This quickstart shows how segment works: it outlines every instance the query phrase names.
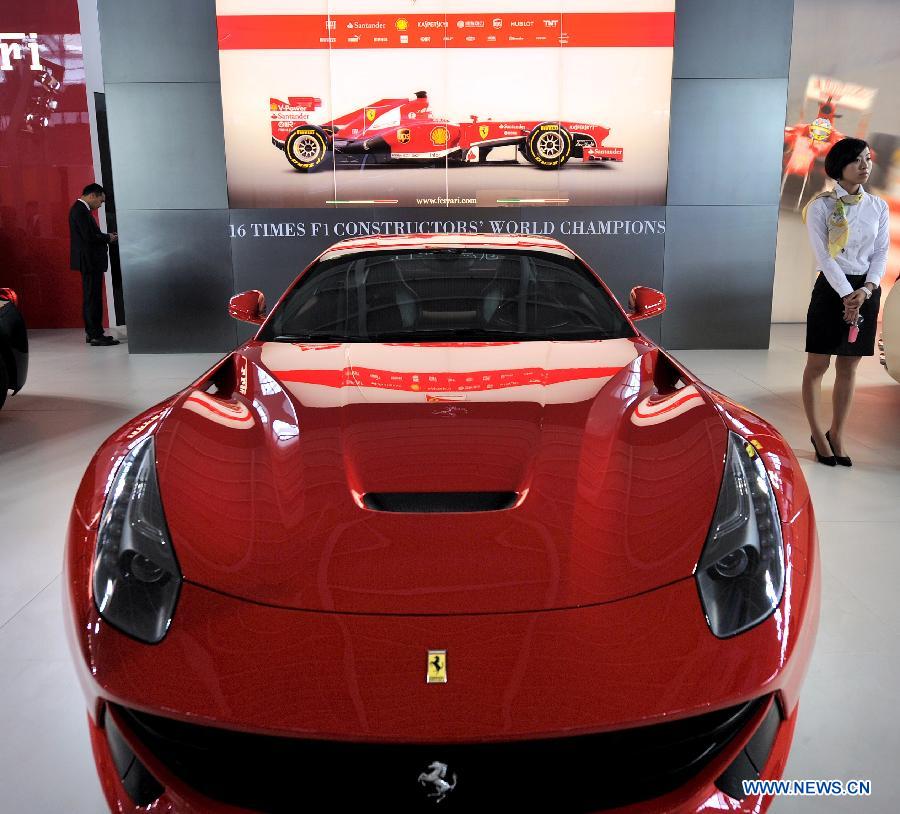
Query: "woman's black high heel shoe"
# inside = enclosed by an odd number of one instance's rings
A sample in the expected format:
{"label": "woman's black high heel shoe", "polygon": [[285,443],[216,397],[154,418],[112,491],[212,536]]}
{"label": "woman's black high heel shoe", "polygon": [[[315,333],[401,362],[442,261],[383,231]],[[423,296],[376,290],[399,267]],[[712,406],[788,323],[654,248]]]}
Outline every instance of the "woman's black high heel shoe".
{"label": "woman's black high heel shoe", "polygon": [[852,467],[852,461],[850,457],[837,455],[833,444],[830,437],[830,431],[826,431],[825,436],[834,455],[834,459],[839,466]]}
{"label": "woman's black high heel shoe", "polygon": [[810,436],[810,440],[812,444],[815,453],[816,461],[827,466],[833,467],[837,465],[837,460],[834,455],[828,456],[824,456],[820,454],[816,446],[813,436]]}

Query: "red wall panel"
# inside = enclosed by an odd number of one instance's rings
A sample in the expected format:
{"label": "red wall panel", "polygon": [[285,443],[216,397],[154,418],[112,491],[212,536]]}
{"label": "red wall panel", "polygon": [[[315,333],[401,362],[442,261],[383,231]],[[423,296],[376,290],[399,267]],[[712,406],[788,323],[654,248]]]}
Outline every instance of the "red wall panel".
{"label": "red wall panel", "polygon": [[81,275],[69,269],[68,209],[83,187],[94,179],[82,48],[76,0],[32,0],[28,3],[0,3],[0,33],[25,35],[23,40],[9,36],[0,42],[0,285],[14,288],[20,296],[20,306],[30,328],[81,327]]}

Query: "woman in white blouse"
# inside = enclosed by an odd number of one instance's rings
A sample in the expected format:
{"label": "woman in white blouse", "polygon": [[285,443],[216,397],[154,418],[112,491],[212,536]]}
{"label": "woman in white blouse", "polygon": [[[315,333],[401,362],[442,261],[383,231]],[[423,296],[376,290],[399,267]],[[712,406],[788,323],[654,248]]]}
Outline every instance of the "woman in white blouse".
{"label": "woman in white blouse", "polygon": [[[813,290],[807,317],[806,347],[807,361],[803,376],[802,396],[817,462],[827,465],[853,465],[844,445],[844,432],[853,397],[856,370],[862,356],[873,356],[877,319],[881,295],[880,282],[885,269],[889,245],[888,207],[885,201],[866,192],[862,186],[868,179],[872,164],[869,145],[861,139],[846,138],[836,142],[825,158],[825,172],[837,182],[833,191],[820,193],[803,212],[819,273]],[[834,354],[836,358],[830,429],[825,432],[820,418],[821,382]]]}

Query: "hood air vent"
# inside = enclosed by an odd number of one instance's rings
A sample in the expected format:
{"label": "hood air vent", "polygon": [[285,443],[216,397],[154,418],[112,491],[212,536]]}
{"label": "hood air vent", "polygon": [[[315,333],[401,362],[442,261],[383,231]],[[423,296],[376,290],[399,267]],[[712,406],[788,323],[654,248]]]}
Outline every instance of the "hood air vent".
{"label": "hood air vent", "polygon": [[511,508],[516,502],[519,496],[516,492],[370,492],[363,495],[363,503],[366,508],[377,511],[408,513],[459,513],[496,511]]}

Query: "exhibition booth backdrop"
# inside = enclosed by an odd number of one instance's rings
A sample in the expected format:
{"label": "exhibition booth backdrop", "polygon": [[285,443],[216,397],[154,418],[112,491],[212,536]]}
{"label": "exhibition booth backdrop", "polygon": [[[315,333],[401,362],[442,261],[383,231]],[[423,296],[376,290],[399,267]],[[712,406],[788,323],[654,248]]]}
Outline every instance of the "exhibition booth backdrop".
{"label": "exhibition booth backdrop", "polygon": [[[453,10],[449,3],[405,0],[361,5],[340,0],[313,3],[217,0],[218,39],[229,201],[233,208],[379,205],[390,218],[390,207],[485,207],[522,201],[562,205],[663,205],[665,200],[675,0],[625,4],[599,0],[563,4],[537,0],[497,0],[487,9]],[[561,167],[541,147],[567,143],[574,155]],[[335,135],[334,160],[322,160],[323,127]],[[310,151],[306,176],[293,172],[300,146]]]}
{"label": "exhibition booth backdrop", "polygon": [[[247,333],[226,316],[225,303],[235,291],[260,287],[271,300],[320,250],[341,237],[376,232],[443,231],[536,232],[561,238],[594,265],[621,299],[636,283],[662,288],[669,298],[669,311],[648,330],[669,347],[765,347],[768,337],[793,2],[785,0],[732,4],[701,0],[667,0],[530,2],[371,2],[360,16],[349,2],[226,1],[98,0],[99,34],[131,351],[227,350]],[[322,166],[317,172],[297,173],[276,144],[288,124],[339,125],[358,112],[367,126],[381,124],[402,144],[410,113],[424,108],[382,109],[382,101],[416,102],[416,91],[426,91],[434,164],[428,167],[377,165]],[[575,146],[583,153],[556,170],[539,170],[515,144],[498,143],[539,124],[566,122],[583,135],[610,132],[594,141],[599,153],[584,160],[589,141]]]}
{"label": "exhibition booth backdrop", "polygon": [[95,178],[77,0],[35,0],[27,3],[3,3],[0,18],[0,238],[0,285],[15,289],[30,327],[81,327],[81,277],[69,269],[68,209],[83,187]]}
{"label": "exhibition booth backdrop", "polygon": [[[869,0],[865,3],[848,4],[837,0],[796,0],[793,43],[785,131],[775,278],[772,317],[775,322],[805,322],[810,293],[816,273],[816,265],[801,217],[802,208],[818,193],[833,185],[824,172],[824,157],[831,145],[844,136],[863,138],[870,143],[874,166],[867,189],[887,201],[891,212],[891,247],[882,284],[884,297],[900,274],[900,86],[895,79],[900,73],[900,52],[897,48],[897,32],[900,28],[900,4],[888,0]],[[860,19],[877,21],[877,25],[867,26],[859,47],[847,47],[847,32],[855,32]]]}

